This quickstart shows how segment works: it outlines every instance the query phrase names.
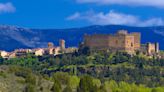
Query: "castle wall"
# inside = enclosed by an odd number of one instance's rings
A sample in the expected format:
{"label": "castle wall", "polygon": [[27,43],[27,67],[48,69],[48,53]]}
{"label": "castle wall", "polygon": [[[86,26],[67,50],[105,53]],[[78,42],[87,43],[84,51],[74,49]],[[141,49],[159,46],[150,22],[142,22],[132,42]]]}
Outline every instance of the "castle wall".
{"label": "castle wall", "polygon": [[87,35],[83,38],[85,39],[84,42],[85,46],[87,46],[91,48],[101,49],[102,48],[108,48],[108,43],[109,45],[108,39],[108,35],[95,35],[91,36]]}
{"label": "castle wall", "polygon": [[139,50],[141,47],[141,34],[137,32],[134,32],[129,35],[135,36],[134,37],[134,48],[135,50]]}
{"label": "castle wall", "polygon": [[[126,34],[128,33],[124,31],[121,31],[114,35],[100,35],[102,34],[96,35],[98,34],[92,35],[85,35],[84,38],[84,45],[91,48],[91,49],[102,50],[107,50],[118,51],[116,50],[122,51],[126,51],[132,53],[134,53],[134,48],[138,46],[135,46],[136,44],[137,43],[141,42],[139,41],[137,39],[135,44],[135,38],[133,35]],[[136,38],[140,38],[137,34]]]}
{"label": "castle wall", "polygon": [[125,49],[125,42],[124,44],[125,40],[125,35],[116,35],[114,36],[110,36],[108,40],[109,42],[108,46],[112,49]]}
{"label": "castle wall", "polygon": [[148,55],[152,55],[158,53],[159,53],[159,44],[157,43],[147,43],[147,51]]}
{"label": "castle wall", "polygon": [[126,36],[125,41],[125,51],[129,52],[130,53],[134,53],[135,47],[135,41],[134,43],[135,37],[133,36],[128,36],[130,35]]}

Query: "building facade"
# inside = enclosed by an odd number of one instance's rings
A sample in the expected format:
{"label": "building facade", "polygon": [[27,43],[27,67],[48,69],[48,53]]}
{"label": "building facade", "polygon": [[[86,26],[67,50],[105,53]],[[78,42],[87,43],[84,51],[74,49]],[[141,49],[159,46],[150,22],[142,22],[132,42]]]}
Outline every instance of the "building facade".
{"label": "building facade", "polygon": [[140,49],[140,42],[141,34],[136,32],[134,33],[129,33],[125,30],[121,30],[119,31],[115,34],[108,34],[110,35],[102,34],[86,35],[84,37],[84,46],[86,46],[90,48],[92,50],[103,50],[118,51],[125,51],[129,53],[134,53],[135,51]]}
{"label": "building facade", "polygon": [[66,49],[65,44],[65,40],[61,39],[59,41],[59,45],[62,53],[64,53],[65,49]]}

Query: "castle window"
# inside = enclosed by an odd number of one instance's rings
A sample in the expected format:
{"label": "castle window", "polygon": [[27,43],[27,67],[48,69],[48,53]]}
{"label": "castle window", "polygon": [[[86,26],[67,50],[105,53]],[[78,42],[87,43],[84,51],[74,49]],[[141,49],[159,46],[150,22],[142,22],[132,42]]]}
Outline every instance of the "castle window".
{"label": "castle window", "polygon": [[131,43],[131,47],[133,47],[133,43]]}

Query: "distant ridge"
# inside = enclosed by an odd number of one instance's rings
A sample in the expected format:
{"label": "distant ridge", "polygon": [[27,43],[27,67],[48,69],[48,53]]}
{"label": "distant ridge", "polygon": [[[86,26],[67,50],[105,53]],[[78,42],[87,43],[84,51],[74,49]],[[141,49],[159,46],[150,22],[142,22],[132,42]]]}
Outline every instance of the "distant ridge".
{"label": "distant ridge", "polygon": [[12,51],[13,50],[19,48],[29,48],[46,47],[48,42],[52,42],[56,45],[58,45],[58,40],[61,39],[65,39],[66,41],[66,45],[69,46],[78,46],[79,42],[81,42],[83,39],[83,35],[86,34],[107,34],[114,33],[118,30],[125,29],[123,30],[127,30],[130,32],[141,32],[142,34],[142,43],[149,42],[159,42],[160,44],[160,49],[164,50],[164,26],[145,27],[134,27],[130,26],[114,25],[103,25],[105,26],[96,25],[85,27],[77,28],[59,29],[37,29],[23,28],[16,26],[4,25],[0,25],[0,50]]}

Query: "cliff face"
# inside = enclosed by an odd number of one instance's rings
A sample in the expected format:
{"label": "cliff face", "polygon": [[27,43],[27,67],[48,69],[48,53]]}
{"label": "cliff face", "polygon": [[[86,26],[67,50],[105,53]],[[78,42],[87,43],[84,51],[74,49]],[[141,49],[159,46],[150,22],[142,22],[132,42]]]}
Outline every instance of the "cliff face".
{"label": "cliff face", "polygon": [[84,34],[109,34],[114,33],[121,29],[127,30],[130,32],[141,32],[142,36],[141,37],[142,41],[141,41],[142,43],[149,42],[159,42],[160,44],[160,49],[163,49],[164,51],[164,27],[137,27],[119,26],[115,25],[99,26],[92,26],[80,28],[62,29],[31,29],[12,26],[1,25],[0,28],[0,50],[5,50],[9,51],[13,50],[17,48],[29,48],[46,47],[48,42],[52,42],[56,45],[60,45],[58,43],[59,39],[65,39],[66,41],[66,46],[78,46],[79,42],[81,42],[83,39]]}

